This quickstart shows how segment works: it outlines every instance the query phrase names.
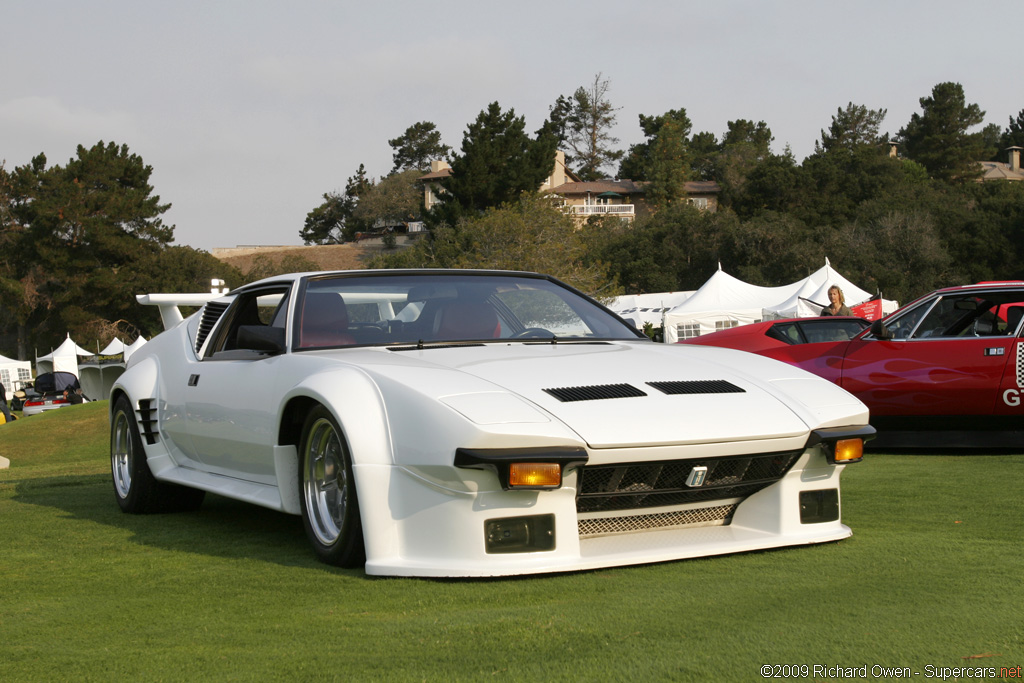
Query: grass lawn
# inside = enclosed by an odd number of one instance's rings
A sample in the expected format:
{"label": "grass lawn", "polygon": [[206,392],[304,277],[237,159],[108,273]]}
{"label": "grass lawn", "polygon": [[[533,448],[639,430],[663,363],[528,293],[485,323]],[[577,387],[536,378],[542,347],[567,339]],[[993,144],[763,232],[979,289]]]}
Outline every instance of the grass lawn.
{"label": "grass lawn", "polygon": [[297,518],[210,495],[198,513],[149,516],[123,515],[114,500],[108,471],[106,401],[46,413],[0,427],[0,452],[13,463],[0,473],[0,681],[103,680],[550,680],[608,681],[761,680],[762,664],[832,666],[832,679],[844,676],[833,667],[910,667],[913,679],[938,678],[941,667],[1018,667],[1024,660],[1024,455],[869,455],[843,474],[843,516],[855,536],[838,543],[602,571],[497,580],[370,579],[361,571],[332,569],[315,561]]}

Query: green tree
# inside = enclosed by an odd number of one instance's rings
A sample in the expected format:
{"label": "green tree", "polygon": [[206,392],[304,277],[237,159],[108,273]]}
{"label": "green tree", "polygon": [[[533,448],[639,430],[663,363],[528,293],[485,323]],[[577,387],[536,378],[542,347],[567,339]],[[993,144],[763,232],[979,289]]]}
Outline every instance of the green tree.
{"label": "green tree", "polygon": [[454,226],[461,217],[478,214],[489,208],[517,201],[521,193],[535,193],[553,169],[556,139],[550,125],[544,125],[536,139],[531,139],[525,132],[525,119],[516,116],[513,108],[503,112],[499,104],[494,102],[478,115],[477,119],[466,128],[460,152],[452,156],[451,175],[440,183],[444,191],[439,194],[439,202],[424,216],[431,230],[442,223]]}
{"label": "green tree", "polygon": [[647,179],[646,198],[653,208],[657,209],[679,202],[684,202],[686,198],[686,183],[690,177],[691,167],[687,141],[689,131],[688,120],[684,121],[674,118],[669,118],[660,126],[651,146],[647,167]]}
{"label": "green tree", "polygon": [[308,213],[300,235],[304,244],[338,244],[354,238],[354,233],[365,227],[354,216],[360,197],[369,191],[372,183],[366,176],[364,164],[360,164],[355,175],[348,178],[344,193],[326,193],[322,196],[325,201]]}
{"label": "green tree", "polygon": [[[631,146],[619,166],[619,177],[640,181],[650,180],[653,151],[658,142],[660,133],[667,123],[674,124],[665,130],[668,137],[676,138],[681,134],[684,138],[690,134],[691,123],[685,109],[680,108],[669,111],[659,116],[639,115],[639,125],[645,137],[645,141]],[[688,141],[674,139],[665,144],[680,147],[680,152],[687,152]]]}
{"label": "green tree", "polygon": [[597,180],[604,176],[603,169],[619,160],[623,155],[623,151],[614,149],[619,140],[611,135],[611,130],[615,124],[617,108],[613,106],[608,96],[610,85],[608,79],[602,79],[602,74],[598,73],[590,86],[577,88],[571,99],[571,111],[568,117],[568,143],[571,150],[577,175],[584,181]]}
{"label": "green tree", "polygon": [[728,129],[723,137],[722,144],[723,150],[732,147],[749,146],[755,159],[760,160],[770,155],[770,144],[775,139],[770,129],[764,121],[756,122],[743,119],[727,122]]}
{"label": "green tree", "polygon": [[423,121],[412,125],[400,136],[387,142],[393,149],[393,159],[394,165],[391,174],[409,170],[415,170],[424,171],[430,168],[430,161],[447,159],[451,151],[450,147],[442,143],[441,135],[433,122]]}
{"label": "green tree", "polygon": [[394,225],[419,220],[423,209],[423,189],[419,179],[423,173],[415,168],[392,174],[369,186],[361,196],[352,216],[363,225],[372,226],[376,224]]}
{"label": "green tree", "polygon": [[982,134],[967,132],[971,128],[983,122],[984,113],[977,104],[967,104],[963,88],[959,83],[945,82],[937,85],[933,88],[931,97],[922,97],[919,101],[923,112],[913,114],[910,121],[898,132],[903,152],[909,158],[921,164],[932,178],[947,182],[956,180],[962,182],[978,177],[982,171],[977,162],[989,157]]}
{"label": "green tree", "polygon": [[728,122],[728,129],[723,138],[721,151],[716,158],[715,169],[715,178],[722,186],[721,203],[730,206],[740,198],[749,174],[771,154],[770,145],[774,138],[769,128],[763,121],[756,123],[743,119]]}
{"label": "green tree", "polygon": [[791,214],[782,212],[763,211],[749,220],[728,224],[721,238],[720,259],[727,271],[745,282],[765,286],[776,286],[796,281],[806,276],[808,264],[824,262],[823,248],[812,237],[811,232],[805,224]]}
{"label": "green tree", "polygon": [[1003,133],[1001,140],[1001,146],[1002,150],[1013,146],[1024,147],[1024,110],[1021,110],[1016,117],[1010,117],[1008,126]]}
{"label": "green tree", "polygon": [[798,211],[801,207],[804,197],[801,191],[804,184],[805,173],[788,150],[781,155],[771,154],[753,167],[747,174],[742,186],[733,192],[731,198],[731,206],[741,218],[751,218],[766,212],[785,213]]}
{"label": "green tree", "polygon": [[721,150],[721,146],[716,136],[710,132],[695,133],[691,138],[689,145],[693,175],[696,180],[712,181],[716,179],[716,159]]}
{"label": "green tree", "polygon": [[550,124],[552,133],[555,137],[556,143],[556,149],[561,150],[566,153],[565,164],[571,168],[575,160],[573,156],[569,151],[571,147],[569,143],[569,120],[572,113],[572,102],[569,98],[560,95],[549,108],[548,120]]}
{"label": "green tree", "polygon": [[466,216],[456,226],[440,225],[430,240],[420,240],[413,246],[395,253],[375,257],[370,267],[432,267],[487,268],[534,271],[550,274],[591,295],[609,296],[619,293],[606,266],[590,257],[584,233],[567,214],[552,205],[549,199],[534,193],[523,193],[517,201],[490,208],[480,214]]}
{"label": "green tree", "polygon": [[876,146],[880,141],[880,127],[886,115],[886,109],[872,110],[863,105],[856,105],[850,102],[845,109],[838,109],[828,130],[821,130],[821,141],[815,143],[815,152],[820,153],[834,152],[841,149],[851,151],[865,145]]}
{"label": "green tree", "polygon": [[715,213],[703,212],[687,204],[676,204],[637,220],[632,227],[617,230],[612,238],[605,240],[595,258],[610,264],[617,280],[627,293],[640,293],[696,289],[714,272],[720,257],[723,244],[723,236],[731,232],[736,221],[735,213],[726,210]]}
{"label": "green tree", "polygon": [[140,291],[152,291],[153,277],[147,266],[173,239],[173,226],[164,225],[161,217],[171,206],[160,202],[149,182],[153,169],[124,145],[99,143],[88,149],[80,145],[65,167],[46,168],[45,155],[39,155],[30,164],[17,168],[10,177],[9,226],[15,227],[11,251],[17,263],[4,281],[18,281],[16,298],[8,306],[13,307],[21,335],[19,347],[31,340],[44,348],[98,320],[110,322],[134,316],[137,306],[133,296]]}

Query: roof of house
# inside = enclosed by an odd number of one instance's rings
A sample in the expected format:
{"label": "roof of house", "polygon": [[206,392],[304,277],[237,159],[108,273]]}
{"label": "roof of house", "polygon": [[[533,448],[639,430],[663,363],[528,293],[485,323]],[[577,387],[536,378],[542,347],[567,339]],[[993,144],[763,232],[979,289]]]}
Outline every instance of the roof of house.
{"label": "roof of house", "polygon": [[643,194],[644,190],[641,185],[630,180],[600,180],[596,181],[570,182],[552,188],[551,192],[562,195],[584,195],[589,194],[596,195],[608,192],[612,192],[622,195]]}
{"label": "roof of house", "polygon": [[[607,192],[611,192],[623,195],[641,195],[645,193],[646,182],[637,182],[630,180],[602,180],[598,181],[576,182],[566,183],[552,189],[550,192],[564,196],[573,195],[599,195]],[[685,183],[685,190],[688,195],[716,194],[721,192],[721,188],[716,181],[691,181]]]}
{"label": "roof of house", "polygon": [[452,173],[452,169],[449,167],[427,173],[419,178],[420,181],[438,180],[449,177]]}
{"label": "roof of house", "polygon": [[989,161],[979,162],[983,169],[981,180],[1007,180],[1024,181],[1024,172],[1012,170],[1008,163]]}

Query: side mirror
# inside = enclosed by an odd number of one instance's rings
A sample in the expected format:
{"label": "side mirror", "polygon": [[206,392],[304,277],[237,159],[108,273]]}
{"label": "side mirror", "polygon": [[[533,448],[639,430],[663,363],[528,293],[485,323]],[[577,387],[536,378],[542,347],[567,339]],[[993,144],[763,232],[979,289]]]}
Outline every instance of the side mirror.
{"label": "side mirror", "polygon": [[236,341],[238,348],[249,350],[269,353],[273,355],[283,353],[285,349],[285,332],[284,328],[259,325],[243,325],[238,328]]}
{"label": "side mirror", "polygon": [[871,335],[880,340],[889,340],[893,339],[893,334],[885,325],[881,319],[873,321],[870,328]]}

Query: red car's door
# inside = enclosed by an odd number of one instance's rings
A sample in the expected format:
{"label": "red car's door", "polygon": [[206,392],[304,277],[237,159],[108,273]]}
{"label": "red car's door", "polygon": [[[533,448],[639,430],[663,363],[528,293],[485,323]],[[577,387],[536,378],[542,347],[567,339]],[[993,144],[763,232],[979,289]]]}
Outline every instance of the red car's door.
{"label": "red car's door", "polygon": [[998,415],[1024,416],[1024,340],[1017,337],[1007,351],[1007,361],[996,401],[994,413]]}
{"label": "red car's door", "polygon": [[993,412],[1007,359],[1015,347],[1015,339],[1002,337],[926,339],[900,341],[860,340],[850,342],[842,369],[841,385],[866,403],[874,415],[989,415]]}
{"label": "red car's door", "polygon": [[1016,334],[1021,318],[1021,292],[1008,290],[990,291],[967,288],[927,299],[886,321],[886,328],[893,338],[889,340],[878,339],[867,333],[850,343],[843,363],[841,385],[862,399],[876,416],[992,415],[996,410],[1006,367],[1016,367],[1007,360],[1016,354],[1017,343]]}

